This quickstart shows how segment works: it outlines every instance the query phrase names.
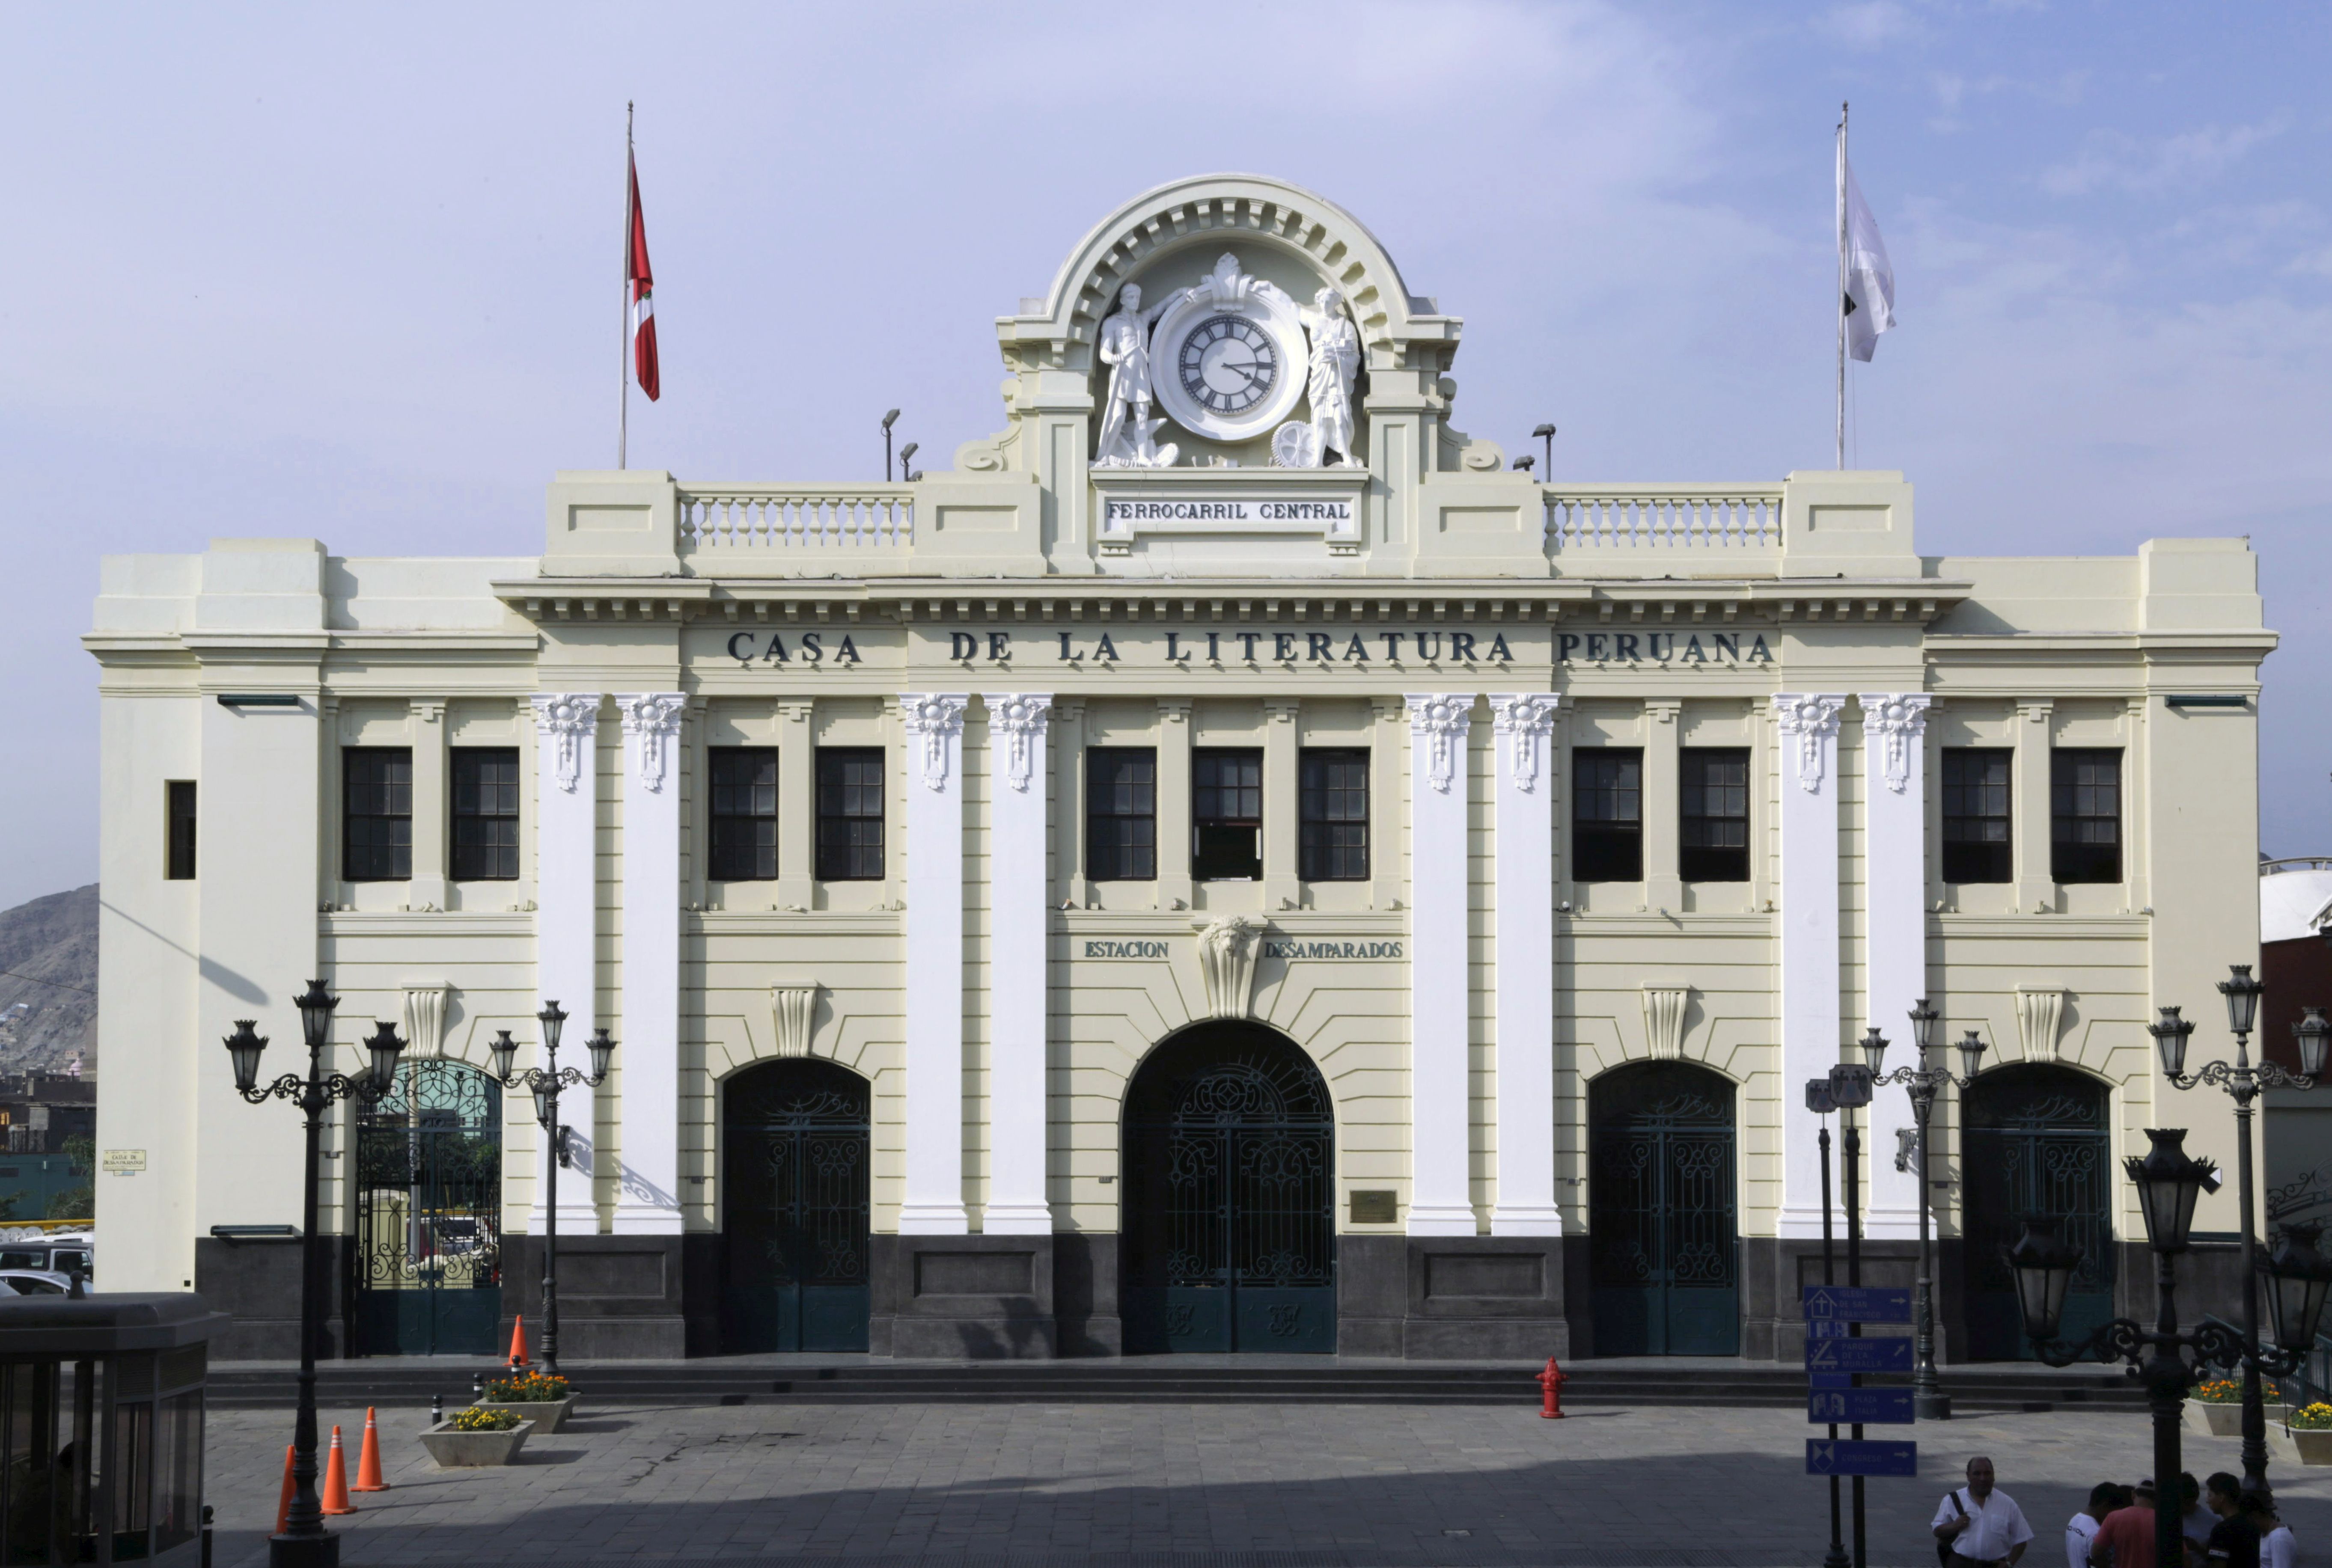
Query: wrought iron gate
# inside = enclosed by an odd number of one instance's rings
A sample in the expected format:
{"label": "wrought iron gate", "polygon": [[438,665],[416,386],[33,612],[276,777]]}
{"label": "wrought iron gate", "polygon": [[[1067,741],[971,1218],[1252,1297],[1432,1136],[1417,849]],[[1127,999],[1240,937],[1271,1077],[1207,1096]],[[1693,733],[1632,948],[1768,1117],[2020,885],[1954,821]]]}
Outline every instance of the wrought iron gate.
{"label": "wrought iron gate", "polygon": [[728,1286],[724,1293],[724,1349],[731,1353],[778,1351],[865,1351],[868,1347],[870,1290],[869,1085],[865,1079],[830,1062],[800,1059],[757,1066],[735,1076],[725,1089],[723,1189]]}
{"label": "wrought iron gate", "polygon": [[368,1354],[493,1353],[502,1305],[501,1087],[487,1075],[461,1062],[434,1058],[400,1064],[394,1089],[363,1114],[358,1123],[354,1296],[359,1343]]}
{"label": "wrought iron gate", "polygon": [[1965,1096],[1962,1153],[1969,1354],[1976,1360],[2031,1359],[2002,1250],[2015,1241],[2024,1217],[2039,1215],[2055,1226],[2059,1237],[2082,1248],[2082,1261],[2067,1291],[2062,1334],[2069,1338],[2082,1336],[2113,1315],[2116,1262],[2110,1215],[2110,1137],[2107,1086],[2068,1068],[2031,1065],[1998,1068],[1981,1076]]}
{"label": "wrought iron gate", "polygon": [[1332,1353],[1335,1347],[1333,1114],[1324,1079],[1300,1049],[1272,1030],[1224,1024],[1161,1047],[1137,1074],[1127,1096],[1123,1188],[1128,1251],[1123,1322],[1127,1351],[1258,1351]]}
{"label": "wrought iron gate", "polygon": [[1740,1328],[1733,1085],[1715,1072],[1677,1062],[1620,1067],[1591,1083],[1590,1248],[1597,1355],[1730,1355],[1739,1353]]}

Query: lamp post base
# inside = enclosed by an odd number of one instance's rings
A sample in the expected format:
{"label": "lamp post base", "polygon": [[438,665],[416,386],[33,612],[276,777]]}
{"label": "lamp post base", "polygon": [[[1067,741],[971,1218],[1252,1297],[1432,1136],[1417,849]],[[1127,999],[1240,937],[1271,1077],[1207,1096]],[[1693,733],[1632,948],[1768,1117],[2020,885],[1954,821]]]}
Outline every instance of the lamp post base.
{"label": "lamp post base", "polygon": [[311,1536],[276,1535],[269,1537],[270,1568],[337,1568],[339,1561],[339,1542],[338,1535],[329,1532],[320,1532]]}
{"label": "lamp post base", "polygon": [[1914,1393],[1914,1410],[1916,1419],[1920,1421],[1936,1420],[1940,1421],[1952,1420],[1951,1398],[1948,1394],[1939,1391],[1930,1392],[1920,1391]]}

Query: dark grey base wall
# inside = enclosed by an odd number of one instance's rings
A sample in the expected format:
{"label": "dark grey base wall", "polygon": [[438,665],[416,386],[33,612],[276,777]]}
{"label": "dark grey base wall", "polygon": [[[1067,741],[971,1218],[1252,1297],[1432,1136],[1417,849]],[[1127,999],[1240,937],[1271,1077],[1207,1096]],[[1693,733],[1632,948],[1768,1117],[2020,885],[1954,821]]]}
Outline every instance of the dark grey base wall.
{"label": "dark grey base wall", "polygon": [[1051,1359],[1061,1353],[1055,1291],[1056,1236],[874,1236],[872,1239],[870,1351],[878,1355],[985,1359]]}
{"label": "dark grey base wall", "polygon": [[1338,1352],[1344,1355],[1431,1360],[1569,1358],[1573,1350],[1567,1316],[1565,1250],[1563,1238],[1346,1236],[1338,1240]]}
{"label": "dark grey base wall", "polygon": [[[676,1236],[560,1235],[558,1244],[559,1354],[563,1359],[680,1359],[687,1353],[687,1315],[683,1309],[689,1237]],[[541,1311],[542,1242],[539,1237],[504,1236],[503,1301],[496,1350],[508,1345],[515,1315],[525,1315],[530,1350],[540,1359],[544,1326]]]}
{"label": "dark grey base wall", "polygon": [[1123,1331],[1119,1301],[1120,1259],[1119,1237],[1114,1233],[1065,1232],[1054,1235],[1054,1286],[1059,1353],[1063,1357],[1116,1356],[1123,1353]]}
{"label": "dark grey base wall", "polygon": [[[230,1315],[234,1322],[211,1341],[210,1355],[216,1360],[297,1360],[300,1354],[299,1334],[301,1306],[301,1264],[304,1246],[296,1239],[229,1241],[205,1236],[196,1239],[194,1289],[217,1310]],[[349,1343],[347,1288],[343,1276],[347,1238],[324,1237],[323,1276],[326,1286],[326,1322],[317,1353],[320,1359],[339,1359]]]}
{"label": "dark grey base wall", "polygon": [[[1802,1363],[1805,1335],[1801,1293],[1803,1286],[1824,1283],[1821,1242],[1744,1237],[1739,1243],[1742,1266],[1742,1354],[1746,1360]],[[1861,1243],[1860,1282],[1867,1286],[1912,1287],[1917,1272],[1917,1242],[1867,1239]],[[1835,1247],[1834,1283],[1847,1284],[1846,1250],[1842,1238]],[[1945,1349],[1953,1342],[1947,1331],[1938,1348],[1939,1359],[1950,1359]]]}

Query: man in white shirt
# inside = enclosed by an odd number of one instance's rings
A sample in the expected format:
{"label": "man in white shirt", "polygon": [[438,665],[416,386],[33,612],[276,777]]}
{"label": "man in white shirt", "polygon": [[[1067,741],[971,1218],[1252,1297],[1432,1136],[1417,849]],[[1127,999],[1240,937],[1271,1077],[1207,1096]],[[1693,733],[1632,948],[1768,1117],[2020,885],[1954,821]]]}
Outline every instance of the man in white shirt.
{"label": "man in white shirt", "polygon": [[2088,1568],[2090,1547],[2105,1518],[2120,1502],[2120,1488],[2111,1482],[2098,1484],[2094,1487],[2084,1510],[2076,1513],[2067,1523],[2065,1542],[2068,1568]]}
{"label": "man in white shirt", "polygon": [[1931,1525],[1936,1538],[1952,1545],[1954,1568],[2013,1568],[2035,1535],[2018,1506],[2005,1494],[1995,1490],[1993,1464],[1987,1457],[1972,1458],[1966,1468],[1967,1487],[1945,1496]]}

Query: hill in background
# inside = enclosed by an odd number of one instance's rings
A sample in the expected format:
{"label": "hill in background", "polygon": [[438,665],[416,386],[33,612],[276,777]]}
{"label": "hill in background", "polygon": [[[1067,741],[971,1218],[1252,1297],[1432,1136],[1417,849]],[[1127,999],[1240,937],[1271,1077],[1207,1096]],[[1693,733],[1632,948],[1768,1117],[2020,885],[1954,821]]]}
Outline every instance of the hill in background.
{"label": "hill in background", "polygon": [[81,1056],[83,1073],[93,1074],[97,1067],[98,885],[91,885],[38,898],[0,913],[0,1015],[7,1015],[21,1002],[27,1009],[0,1028],[0,1072],[61,1071],[76,1053]]}

